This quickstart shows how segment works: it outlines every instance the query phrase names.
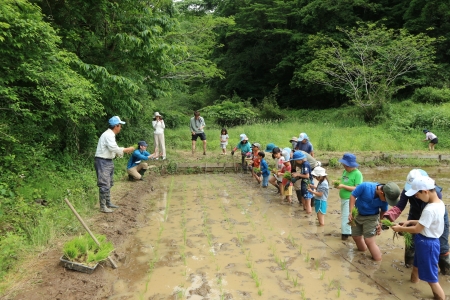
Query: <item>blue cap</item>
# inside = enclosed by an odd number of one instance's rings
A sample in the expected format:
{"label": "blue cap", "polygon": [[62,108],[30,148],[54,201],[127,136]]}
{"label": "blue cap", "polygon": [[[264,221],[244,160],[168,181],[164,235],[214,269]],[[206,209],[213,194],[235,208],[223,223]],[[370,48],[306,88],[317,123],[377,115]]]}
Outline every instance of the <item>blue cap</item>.
{"label": "blue cap", "polygon": [[263,151],[268,152],[272,152],[275,147],[276,149],[276,145],[272,143],[268,143],[270,144],[267,144],[266,149]]}
{"label": "blue cap", "polygon": [[292,161],[298,160],[302,160],[306,158],[306,156],[303,152],[299,151],[295,151],[291,160]]}
{"label": "blue cap", "polygon": [[138,146],[143,146],[147,147],[149,145],[144,141],[139,141],[138,144]]}
{"label": "blue cap", "polygon": [[121,119],[117,116],[113,116],[113,117],[109,119],[109,124],[110,126],[114,126],[118,124],[126,124],[125,122],[121,121]]}
{"label": "blue cap", "polygon": [[352,168],[354,167],[358,167],[359,165],[356,161],[356,157],[354,154],[350,153],[345,153],[342,159],[339,159],[339,162],[347,166]]}

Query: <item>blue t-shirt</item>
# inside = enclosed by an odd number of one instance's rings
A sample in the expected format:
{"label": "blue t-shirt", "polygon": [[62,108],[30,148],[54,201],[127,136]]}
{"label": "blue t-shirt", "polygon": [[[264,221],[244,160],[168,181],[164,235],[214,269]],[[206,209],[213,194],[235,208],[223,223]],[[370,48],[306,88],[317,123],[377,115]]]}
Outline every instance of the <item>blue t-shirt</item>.
{"label": "blue t-shirt", "polygon": [[141,151],[138,149],[136,149],[132,154],[132,155],[129,160],[127,165],[127,169],[129,169],[138,165],[139,165],[141,160],[148,160],[148,158],[150,155],[150,153],[146,151]]}
{"label": "blue t-shirt", "polygon": [[270,171],[268,167],[268,165],[264,158],[262,160],[261,158],[260,165],[260,169],[263,176],[268,176],[270,175]]}
{"label": "blue t-shirt", "polygon": [[363,182],[355,188],[355,190],[350,194],[357,198],[355,206],[356,206],[358,210],[358,214],[364,216],[380,214],[380,208],[382,212],[388,210],[388,203],[382,200],[375,195],[376,188],[379,183],[373,182]]}
{"label": "blue t-shirt", "polygon": [[[303,161],[303,162],[300,167],[301,171],[299,172],[302,174],[309,174],[309,180],[311,184],[313,182],[313,178],[311,174],[311,167],[308,161]],[[305,183],[307,179],[303,178],[302,178]]]}
{"label": "blue t-shirt", "polygon": [[313,151],[313,145],[308,141],[307,143],[303,143],[300,141],[299,141],[296,146],[297,151],[298,150],[301,150],[309,154]]}

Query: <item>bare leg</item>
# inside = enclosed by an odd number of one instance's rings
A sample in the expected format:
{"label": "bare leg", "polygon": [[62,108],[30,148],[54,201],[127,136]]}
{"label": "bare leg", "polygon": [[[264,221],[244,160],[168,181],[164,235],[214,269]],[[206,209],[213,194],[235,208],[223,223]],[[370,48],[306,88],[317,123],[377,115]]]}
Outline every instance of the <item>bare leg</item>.
{"label": "bare leg", "polygon": [[206,154],[206,140],[201,141],[203,142],[203,154]]}
{"label": "bare leg", "polygon": [[444,292],[442,288],[439,283],[439,282],[435,283],[428,283],[430,286],[432,290],[434,297],[434,299],[443,300],[445,300],[446,297]]}
{"label": "bare leg", "polygon": [[196,141],[194,140],[192,140],[192,154],[196,153],[195,152],[196,145]]}
{"label": "bare leg", "polygon": [[325,225],[324,218],[324,214],[323,214],[320,212],[318,212],[317,215],[320,226],[324,226]]}
{"label": "bare leg", "polygon": [[417,267],[413,267],[411,274],[411,282],[414,283],[418,283],[419,281],[418,273],[418,269]]}
{"label": "bare leg", "polygon": [[375,236],[368,238],[364,238],[365,243],[367,246],[372,256],[375,261],[381,261],[382,259],[382,255],[380,250],[376,243],[376,237]]}
{"label": "bare leg", "polygon": [[354,240],[357,247],[359,251],[365,251],[367,250],[367,246],[362,236],[352,236],[353,240]]}
{"label": "bare leg", "polygon": [[305,204],[306,212],[307,214],[311,214],[312,212],[311,203],[311,199],[305,199]]}

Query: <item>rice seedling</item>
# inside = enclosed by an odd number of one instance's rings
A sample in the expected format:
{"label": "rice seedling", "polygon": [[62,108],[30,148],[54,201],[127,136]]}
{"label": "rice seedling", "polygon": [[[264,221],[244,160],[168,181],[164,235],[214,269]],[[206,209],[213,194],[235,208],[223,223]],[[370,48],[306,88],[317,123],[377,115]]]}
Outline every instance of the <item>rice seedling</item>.
{"label": "rice seedling", "polygon": [[281,261],[280,260],[279,264],[282,270],[285,270],[287,266],[287,261],[285,260]]}
{"label": "rice seedling", "polygon": [[325,272],[326,271],[322,270],[320,276],[320,280],[323,280],[324,278]]}
{"label": "rice seedling", "polygon": [[251,260],[251,251],[248,251],[247,255],[246,253],[246,260],[249,261]]}
{"label": "rice seedling", "polygon": [[349,225],[353,227],[356,226],[355,218],[357,217],[358,213],[358,209],[355,207],[353,207],[352,210],[351,215],[352,213],[352,221],[348,222],[348,226]]}
{"label": "rice seedling", "polygon": [[258,279],[257,273],[253,270],[255,269],[252,269],[250,274],[252,279],[256,281],[256,279]]}
{"label": "rice seedling", "polygon": [[253,268],[253,262],[249,261],[247,263],[246,261],[246,266],[251,269]]}
{"label": "rice seedling", "polygon": [[301,291],[300,290],[300,295],[302,300],[306,300],[307,299],[306,296],[305,290],[303,287]]}
{"label": "rice seedling", "polygon": [[329,278],[329,282],[328,287],[331,288],[334,283],[334,280],[330,280]]}
{"label": "rice seedling", "polygon": [[310,260],[310,256],[309,252],[307,252],[305,258],[305,262],[309,262]]}
{"label": "rice seedling", "polygon": [[299,254],[302,254],[302,245],[299,245],[298,248]]}
{"label": "rice seedling", "polygon": [[286,269],[286,280],[289,280],[290,278],[289,271],[290,270]]}
{"label": "rice seedling", "polygon": [[385,226],[390,227],[395,225],[396,224],[387,219],[382,219],[381,222],[381,224]]}
{"label": "rice seedling", "polygon": [[180,289],[177,293],[177,299],[181,299],[184,298],[183,295],[182,289],[181,291]]}
{"label": "rice seedling", "polygon": [[294,277],[292,277],[292,282],[294,287],[297,287],[298,283],[298,277],[296,276]]}
{"label": "rice seedling", "polygon": [[412,242],[413,237],[412,239],[412,234],[408,232],[404,232],[403,235],[405,242],[406,249],[407,248],[411,248],[412,244],[413,240]]}
{"label": "rice seedling", "polygon": [[340,295],[341,289],[339,285],[337,288],[337,296],[339,299]]}
{"label": "rice seedling", "polygon": [[318,260],[315,260],[315,270],[318,270],[319,262]]}
{"label": "rice seedling", "polygon": [[262,296],[262,289],[258,289],[258,295],[261,296]]}

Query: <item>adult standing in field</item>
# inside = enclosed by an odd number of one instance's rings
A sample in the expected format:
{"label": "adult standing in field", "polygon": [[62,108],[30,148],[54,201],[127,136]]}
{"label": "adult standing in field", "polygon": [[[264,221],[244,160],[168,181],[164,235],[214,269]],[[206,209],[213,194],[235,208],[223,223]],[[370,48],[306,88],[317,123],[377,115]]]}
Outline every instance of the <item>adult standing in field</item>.
{"label": "adult standing in field", "polygon": [[345,153],[339,161],[343,165],[344,169],[340,181],[336,182],[335,187],[339,189],[339,194],[341,201],[341,240],[347,240],[352,233],[351,227],[348,223],[350,197],[352,192],[357,186],[363,182],[363,174],[356,168],[360,165],[356,161],[356,156],[351,153]]}
{"label": "adult standing in field", "polygon": [[114,212],[109,208],[119,208],[111,202],[110,190],[113,185],[114,164],[112,160],[117,156],[122,157],[124,153],[129,153],[133,152],[135,148],[133,147],[124,148],[117,145],[115,137],[121,130],[122,126],[125,122],[121,121],[117,115],[109,119],[109,128],[100,136],[95,155],[94,165],[97,176],[97,185],[99,188],[99,193],[100,211],[106,213]]}
{"label": "adult standing in field", "polygon": [[313,145],[310,143],[309,138],[306,133],[301,133],[299,136],[298,141],[296,145],[295,150],[301,150],[309,154],[313,157],[314,157]]}
{"label": "adult standing in field", "polygon": [[194,113],[194,118],[193,116],[190,120],[190,128],[192,136],[192,154],[196,153],[195,152],[197,137],[198,139],[199,136],[203,143],[203,155],[206,155],[206,135],[204,131],[204,127],[206,126],[204,119],[200,116],[200,112],[196,111]]}
{"label": "adult standing in field", "polygon": [[[352,237],[359,251],[369,250],[372,256],[375,261],[381,261],[382,254],[376,242],[376,237],[380,219],[388,209],[388,204],[394,206],[398,203],[398,198],[401,192],[397,184],[393,182],[389,182],[385,184],[381,184],[374,182],[363,182],[357,186],[351,194],[350,198],[348,222],[354,221],[354,225],[352,228]],[[354,219],[351,212],[355,206],[359,212]]]}
{"label": "adult standing in field", "polygon": [[[405,185],[400,197],[400,199],[398,203],[384,214],[383,218],[387,219],[393,222],[400,216],[408,203],[410,204],[410,209],[408,215],[407,220],[419,220],[424,209],[428,204],[415,197],[415,195],[409,196],[406,195],[406,191],[410,190],[412,182],[417,178],[422,176],[429,177],[426,171],[419,169],[413,169],[408,173]],[[439,237],[440,247],[440,252],[438,264],[442,274],[446,275],[450,274],[450,257],[449,253],[450,247],[448,242],[449,232],[449,222],[447,209],[445,208],[443,219],[444,223],[444,229],[443,234]],[[410,246],[405,248],[404,258],[406,267],[412,266],[414,261],[415,250],[414,237]],[[435,188],[438,198],[442,200],[442,188],[436,185]]]}
{"label": "adult standing in field", "polygon": [[429,150],[430,151],[434,151],[434,148],[437,143],[438,143],[438,139],[437,136],[428,130],[426,129],[424,129],[423,132],[426,136],[427,137],[423,140],[424,142],[429,141],[429,146],[428,144]]}
{"label": "adult standing in field", "polygon": [[156,161],[159,157],[163,160],[167,159],[166,158],[165,139],[164,134],[165,124],[163,119],[159,112],[155,112],[154,115],[153,122],[152,120],[152,125],[155,131],[154,132],[154,143],[155,147],[154,154]]}

